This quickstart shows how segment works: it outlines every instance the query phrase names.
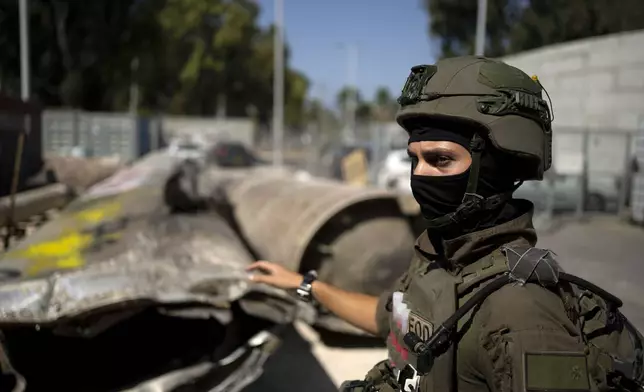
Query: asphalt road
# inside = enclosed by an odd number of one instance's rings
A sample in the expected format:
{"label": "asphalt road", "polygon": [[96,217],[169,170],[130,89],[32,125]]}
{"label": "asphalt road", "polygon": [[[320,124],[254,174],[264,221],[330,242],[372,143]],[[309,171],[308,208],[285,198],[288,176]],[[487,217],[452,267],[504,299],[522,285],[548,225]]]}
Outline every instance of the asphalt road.
{"label": "asphalt road", "polygon": [[593,218],[585,222],[576,222],[565,224],[554,232],[541,235],[538,246],[551,249],[557,253],[559,262],[565,270],[588,280],[621,298],[624,303],[623,312],[640,330],[644,332],[644,228],[626,224],[611,216]]}
{"label": "asphalt road", "polygon": [[[625,303],[624,312],[640,329],[644,331],[644,229],[619,222],[616,217],[595,217],[586,222],[555,222],[549,230],[541,233],[538,247],[551,249],[557,253],[559,261],[565,270],[585,278],[619,296]],[[362,378],[373,364],[385,358],[385,349],[381,347],[351,348],[334,347],[324,344],[317,333],[308,326],[299,324],[287,333],[283,345],[267,364],[265,374],[244,392],[302,392],[321,392],[336,391],[342,380]]]}

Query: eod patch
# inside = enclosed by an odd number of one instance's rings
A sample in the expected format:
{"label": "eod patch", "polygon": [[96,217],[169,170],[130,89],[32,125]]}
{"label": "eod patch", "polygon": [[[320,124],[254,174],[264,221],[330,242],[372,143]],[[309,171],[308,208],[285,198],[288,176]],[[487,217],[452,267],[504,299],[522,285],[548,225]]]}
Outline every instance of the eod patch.
{"label": "eod patch", "polygon": [[433,333],[434,328],[432,323],[417,313],[413,311],[409,313],[408,324],[409,332],[415,333],[418,337],[424,341],[429,340]]}

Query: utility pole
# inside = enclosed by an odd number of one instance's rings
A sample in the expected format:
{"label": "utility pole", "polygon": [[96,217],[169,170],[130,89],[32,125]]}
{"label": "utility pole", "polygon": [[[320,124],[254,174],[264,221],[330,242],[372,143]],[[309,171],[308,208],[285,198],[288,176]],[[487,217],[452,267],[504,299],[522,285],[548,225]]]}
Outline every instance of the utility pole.
{"label": "utility pole", "polygon": [[347,51],[347,78],[349,91],[349,95],[346,97],[345,108],[345,113],[346,117],[343,135],[344,141],[349,143],[355,141],[356,133],[355,135],[357,122],[356,119],[356,114],[358,102],[358,93],[357,80],[359,56],[358,48],[356,44],[351,43],[343,45]]}
{"label": "utility pole", "polygon": [[24,102],[29,101],[30,89],[30,76],[29,72],[30,68],[29,61],[29,43],[28,28],[29,30],[28,21],[28,0],[19,0],[19,14],[20,36],[21,69],[21,97]]}
{"label": "utility pole", "polygon": [[275,26],[274,41],[274,63],[273,108],[272,134],[273,136],[273,166],[281,166],[283,162],[284,117],[284,33],[283,29],[284,23],[284,7],[283,0],[274,0],[274,22]]}
{"label": "utility pole", "polygon": [[477,19],[476,33],[475,44],[475,55],[480,56],[484,56],[485,49],[486,33],[487,8],[487,0],[478,0]]}
{"label": "utility pole", "polygon": [[[14,170],[11,187],[10,210],[10,216],[6,224],[7,234],[3,241],[5,250],[9,247],[11,238],[17,229],[15,218],[15,200],[18,189],[25,139],[30,132],[31,120],[29,114],[25,114],[23,121],[24,129],[19,133],[18,137],[14,161]],[[30,96],[29,73],[30,68],[29,63],[28,9],[27,0],[19,0],[19,18],[20,40],[20,54],[21,62],[20,67],[21,71],[20,75],[21,79],[21,98],[23,103],[27,104]]]}
{"label": "utility pole", "polygon": [[131,77],[130,86],[130,92],[129,96],[130,100],[129,108],[130,114],[134,116],[137,114],[139,98],[138,74],[139,64],[139,58],[135,57],[131,62],[130,67],[130,79]]}
{"label": "utility pole", "polygon": [[319,93],[320,99],[319,97],[320,104],[317,115],[319,132],[319,137],[326,135],[327,127],[327,114],[325,108],[325,102],[327,91],[326,84],[321,83],[319,87]]}

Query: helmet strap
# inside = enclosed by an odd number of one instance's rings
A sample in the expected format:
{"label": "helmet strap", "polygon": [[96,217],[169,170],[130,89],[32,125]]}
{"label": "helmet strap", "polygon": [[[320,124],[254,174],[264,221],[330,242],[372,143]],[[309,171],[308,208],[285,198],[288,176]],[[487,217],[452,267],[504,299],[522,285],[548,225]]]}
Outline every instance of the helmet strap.
{"label": "helmet strap", "polygon": [[478,183],[481,159],[481,155],[485,148],[485,140],[477,133],[475,133],[470,143],[470,151],[472,159],[466,190],[462,203],[483,199],[484,198],[476,193]]}
{"label": "helmet strap", "polygon": [[470,143],[470,151],[472,158],[466,191],[461,204],[454,212],[445,215],[431,220],[427,222],[427,228],[431,230],[441,230],[456,224],[460,224],[465,221],[473,215],[481,211],[491,211],[499,207],[511,198],[512,192],[497,194],[486,198],[476,193],[479,177],[481,158],[483,152],[485,148],[485,140],[477,133],[475,133]]}

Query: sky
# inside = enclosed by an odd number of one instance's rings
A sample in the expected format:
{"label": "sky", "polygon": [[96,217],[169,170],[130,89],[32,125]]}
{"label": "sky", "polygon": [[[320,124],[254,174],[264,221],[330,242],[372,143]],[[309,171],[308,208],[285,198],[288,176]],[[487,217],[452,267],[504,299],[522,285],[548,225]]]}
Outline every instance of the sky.
{"label": "sky", "polygon": [[[321,99],[328,104],[335,103],[336,94],[342,86],[349,84],[349,56],[345,45],[355,45],[358,53],[356,83],[364,99],[372,99],[378,86],[386,86],[396,98],[407,77],[412,66],[420,64],[431,64],[435,58],[428,34],[428,16],[421,6],[421,0],[284,0],[284,14],[285,38],[291,52],[290,66],[304,73],[311,81],[310,95]],[[257,0],[261,7],[260,24],[267,25],[273,22],[273,0]]]}

